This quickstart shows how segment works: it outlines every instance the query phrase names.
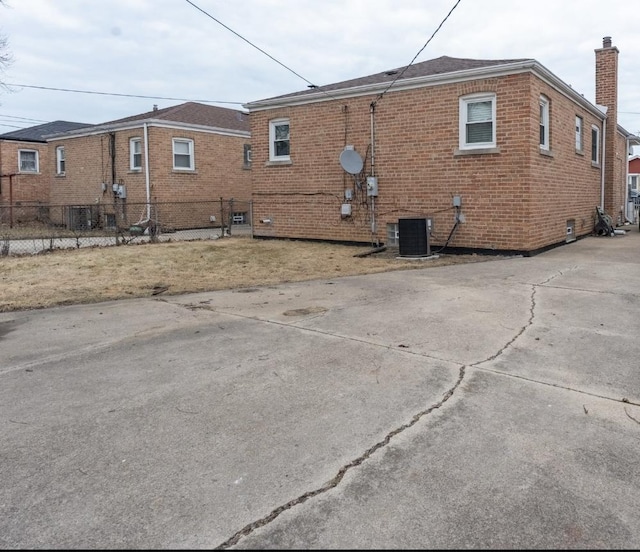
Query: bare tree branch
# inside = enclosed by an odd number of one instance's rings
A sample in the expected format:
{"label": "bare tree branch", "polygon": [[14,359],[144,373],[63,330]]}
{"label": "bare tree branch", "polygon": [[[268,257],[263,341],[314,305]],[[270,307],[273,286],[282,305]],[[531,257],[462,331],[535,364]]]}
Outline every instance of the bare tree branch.
{"label": "bare tree branch", "polygon": [[[8,38],[4,35],[0,33],[0,76],[5,69],[9,67],[13,61],[13,57],[9,49],[9,43]],[[8,7],[4,0],[0,0],[0,6]],[[0,78],[0,86],[4,87],[4,83]]]}

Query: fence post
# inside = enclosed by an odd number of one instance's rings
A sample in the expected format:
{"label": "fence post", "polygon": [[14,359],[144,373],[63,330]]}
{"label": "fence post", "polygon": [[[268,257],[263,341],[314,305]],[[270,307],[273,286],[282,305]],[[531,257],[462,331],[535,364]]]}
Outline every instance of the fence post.
{"label": "fence post", "polygon": [[234,201],[232,197],[229,201],[229,222],[228,226],[229,226],[228,230],[228,234],[230,237],[232,233],[231,229],[233,224],[234,211],[233,206]]}
{"label": "fence post", "polygon": [[225,230],[224,217],[224,206],[223,199],[224,198],[220,197],[220,207],[221,227],[221,231],[220,238],[224,237]]}
{"label": "fence post", "polygon": [[250,234],[250,238],[252,239],[254,238],[253,217],[253,200],[249,200],[249,214]]}

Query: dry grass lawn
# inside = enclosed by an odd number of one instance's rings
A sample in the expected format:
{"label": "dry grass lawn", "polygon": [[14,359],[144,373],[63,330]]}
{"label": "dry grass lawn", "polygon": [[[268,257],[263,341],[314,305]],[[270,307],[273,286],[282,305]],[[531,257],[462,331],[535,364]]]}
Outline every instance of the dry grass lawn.
{"label": "dry grass lawn", "polygon": [[313,242],[281,240],[255,240],[244,236],[212,241],[178,242],[64,250],[27,257],[0,257],[0,312],[120,299],[248,287],[387,271],[434,267],[446,264],[489,260],[493,257],[473,255],[443,255],[427,260],[396,259],[397,250],[389,249],[383,252],[359,257],[353,255],[371,252],[371,247],[351,246]]}

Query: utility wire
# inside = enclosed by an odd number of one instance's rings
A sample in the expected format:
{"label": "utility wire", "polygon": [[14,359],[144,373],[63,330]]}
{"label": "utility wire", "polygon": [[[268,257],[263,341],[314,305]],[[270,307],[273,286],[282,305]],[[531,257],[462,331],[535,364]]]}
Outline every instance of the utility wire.
{"label": "utility wire", "polygon": [[49,87],[32,85],[19,84],[5,83],[6,86],[20,87],[38,89],[58,91],[101,95],[137,98],[152,99],[176,101],[188,101],[204,103],[212,103],[233,104],[242,105],[244,102],[234,102],[211,100],[198,100],[179,98],[153,96],[126,94],[101,92],[84,90]]}
{"label": "utility wire", "polygon": [[18,119],[22,121],[47,123],[51,121],[48,121],[35,119],[9,115],[3,114],[0,113],[0,117],[7,119]]}
{"label": "utility wire", "polygon": [[456,2],[449,12],[436,29],[431,36],[410,62],[396,77],[383,92],[382,91],[373,103],[372,101],[372,105],[375,105],[388,91],[405,72],[410,67],[439,31],[444,24],[459,4],[461,0],[457,0]]}
{"label": "utility wire", "polygon": [[254,44],[244,37],[217,19],[190,0],[185,0],[185,1],[208,17],[210,18],[241,39],[268,57],[307,83],[314,88],[317,86],[281,62],[259,47]]}

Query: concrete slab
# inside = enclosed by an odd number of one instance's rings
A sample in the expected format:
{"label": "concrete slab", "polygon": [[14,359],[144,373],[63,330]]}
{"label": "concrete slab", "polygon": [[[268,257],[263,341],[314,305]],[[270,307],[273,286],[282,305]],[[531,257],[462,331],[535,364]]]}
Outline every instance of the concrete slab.
{"label": "concrete slab", "polygon": [[640,473],[635,462],[640,452],[639,316],[640,236],[636,229],[623,236],[588,238],[533,257],[247,289],[0,314],[0,547],[5,548],[607,548],[637,548],[640,544]]}

